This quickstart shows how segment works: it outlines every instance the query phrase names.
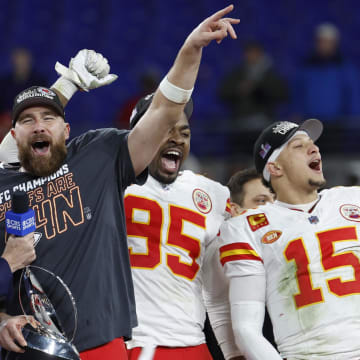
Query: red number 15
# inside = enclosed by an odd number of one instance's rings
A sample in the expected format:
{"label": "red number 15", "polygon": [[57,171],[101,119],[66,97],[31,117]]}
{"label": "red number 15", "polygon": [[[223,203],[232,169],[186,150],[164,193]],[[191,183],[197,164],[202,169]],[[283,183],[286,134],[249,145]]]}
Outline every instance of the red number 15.
{"label": "red number 15", "polygon": [[[345,296],[360,293],[360,262],[356,255],[351,251],[339,252],[335,253],[334,247],[337,242],[354,241],[358,240],[355,226],[351,226],[324,231],[316,233],[320,249],[322,266],[325,272],[342,267],[351,267],[353,270],[353,279],[347,280],[342,280],[339,276],[331,278],[326,281],[330,292],[337,296]],[[284,252],[287,261],[295,261],[297,268],[296,273],[299,291],[294,297],[297,308],[324,301],[321,288],[313,288],[311,273],[309,270],[309,260],[303,240],[300,238],[291,241],[287,246]]]}

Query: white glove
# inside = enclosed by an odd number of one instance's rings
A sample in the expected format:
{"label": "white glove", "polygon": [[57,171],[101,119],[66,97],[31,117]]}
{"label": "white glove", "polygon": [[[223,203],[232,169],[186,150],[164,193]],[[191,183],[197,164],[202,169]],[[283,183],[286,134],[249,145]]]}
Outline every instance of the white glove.
{"label": "white glove", "polygon": [[109,74],[110,68],[107,59],[100,54],[92,50],[84,49],[79,51],[75,57],[71,59],[68,68],[57,62],[55,66],[56,71],[65,78],[75,84],[80,88],[87,91],[109,84],[116,80],[118,76],[113,74]]}
{"label": "white glove", "polygon": [[[110,70],[110,67],[108,63],[108,60],[102,56],[103,55],[92,50],[88,50],[87,54],[86,55],[86,62],[85,64],[88,71],[100,79],[101,79],[108,75]],[[77,67],[80,62],[77,58],[76,56],[75,58],[71,60],[70,64],[70,68],[75,67]]]}
{"label": "white glove", "polygon": [[5,137],[3,139],[0,145],[0,162],[7,163],[5,164],[17,163],[19,162],[18,155],[18,150],[15,139],[12,137],[10,130]]}

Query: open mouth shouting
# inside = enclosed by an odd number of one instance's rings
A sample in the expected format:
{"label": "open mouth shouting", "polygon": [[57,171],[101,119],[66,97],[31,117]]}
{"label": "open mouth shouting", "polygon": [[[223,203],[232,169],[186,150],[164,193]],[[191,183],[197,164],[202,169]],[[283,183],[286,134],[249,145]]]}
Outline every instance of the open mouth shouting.
{"label": "open mouth shouting", "polygon": [[311,160],[309,164],[308,164],[310,168],[311,169],[316,172],[319,173],[323,172],[322,171],[321,162],[321,158],[318,158]]}
{"label": "open mouth shouting", "polygon": [[165,172],[170,173],[177,173],[179,170],[183,156],[183,154],[181,150],[172,148],[164,151],[161,155],[161,166]]}
{"label": "open mouth shouting", "polygon": [[35,155],[43,156],[48,154],[50,151],[50,142],[49,140],[40,138],[42,139],[37,139],[31,142],[31,147]]}

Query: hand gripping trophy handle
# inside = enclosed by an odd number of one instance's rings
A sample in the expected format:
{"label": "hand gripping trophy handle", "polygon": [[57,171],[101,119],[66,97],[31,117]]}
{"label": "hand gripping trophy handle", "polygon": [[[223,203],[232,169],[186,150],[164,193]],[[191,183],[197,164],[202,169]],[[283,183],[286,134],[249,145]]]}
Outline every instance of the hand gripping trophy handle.
{"label": "hand gripping trophy handle", "polygon": [[[32,359],[41,360],[41,353],[43,353],[44,359],[57,359],[80,360],[79,353],[72,343],[75,336],[77,325],[77,310],[75,301],[70,290],[61,278],[50,271],[37,266],[32,265],[26,267],[22,273],[19,284],[19,300],[22,311],[26,315],[21,299],[21,284],[23,281],[26,294],[35,318],[38,322],[38,328],[36,329],[26,325],[23,329],[23,334],[27,342],[27,347],[33,352],[35,351],[36,355],[28,357],[26,359]],[[62,285],[69,297],[73,306],[74,320],[74,330],[71,339],[68,340],[62,327],[61,323],[51,302],[45,293],[40,283],[30,268],[39,269],[49,274],[53,277]],[[18,359],[25,359],[23,356]]]}

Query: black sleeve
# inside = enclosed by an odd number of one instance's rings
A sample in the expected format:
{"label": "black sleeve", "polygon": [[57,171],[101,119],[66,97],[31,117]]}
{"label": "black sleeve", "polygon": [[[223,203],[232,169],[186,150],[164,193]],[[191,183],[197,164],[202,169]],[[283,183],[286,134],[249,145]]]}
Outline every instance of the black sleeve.
{"label": "black sleeve", "polygon": [[148,174],[148,168],[145,169],[141,174],[136,177],[135,174],[128,147],[128,139],[129,131],[127,131],[125,145],[119,153],[119,162],[118,160],[119,168],[119,172],[121,177],[122,189],[125,190],[129,185],[134,184],[142,185],[146,182]]}
{"label": "black sleeve", "polygon": [[1,258],[0,259],[0,297],[6,296],[9,295],[12,277],[12,274],[9,265],[5,259]]}
{"label": "black sleeve", "polygon": [[134,183],[141,185],[146,181],[148,173],[147,167],[138,177],[136,177],[128,148],[128,136],[130,132],[129,130],[122,130],[110,128],[89,131],[71,141],[68,146],[69,152],[83,151],[87,148],[93,155],[93,161],[100,164],[113,162],[118,176],[120,188],[124,190],[125,188]]}

